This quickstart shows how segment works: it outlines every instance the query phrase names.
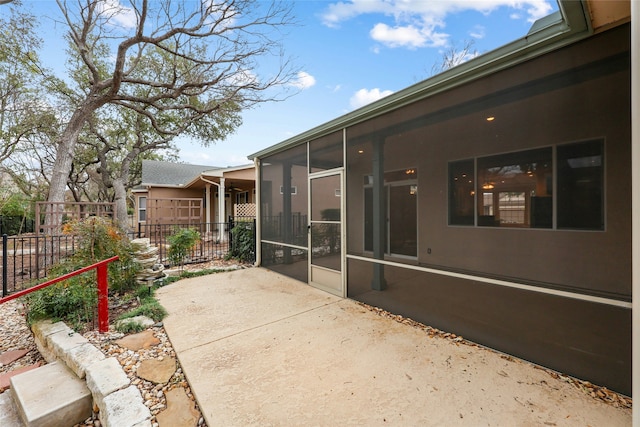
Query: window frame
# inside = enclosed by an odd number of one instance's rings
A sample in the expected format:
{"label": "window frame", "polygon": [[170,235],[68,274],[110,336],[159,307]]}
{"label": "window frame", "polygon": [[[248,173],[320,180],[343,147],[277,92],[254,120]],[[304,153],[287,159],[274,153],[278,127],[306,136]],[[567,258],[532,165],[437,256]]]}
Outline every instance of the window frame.
{"label": "window frame", "polygon": [[[138,199],[138,222],[141,223],[146,223],[147,221],[147,206],[148,196],[139,196]],[[144,212],[144,219],[141,219],[141,212]],[[141,201],[144,200],[144,208],[140,205],[142,205]]]}
{"label": "window frame", "polygon": [[[447,227],[472,227],[477,228],[533,230],[572,231],[601,232],[606,230],[606,142],[604,138],[591,138],[584,140],[565,142],[539,147],[535,147],[516,151],[456,159],[447,162]],[[483,159],[505,155],[515,155],[525,152],[545,149],[551,149],[551,179],[548,188],[551,200],[551,225],[547,227],[534,227],[532,219],[527,226],[492,225],[482,224],[480,212],[480,197],[484,197],[479,179],[480,169],[479,162]],[[599,178],[600,192],[600,204],[601,226],[593,227],[564,226],[560,224],[559,201],[561,194],[558,190],[559,174],[559,163],[558,148],[584,145],[584,151],[587,145],[598,145],[599,150],[600,164]],[[451,223],[453,203],[452,199],[453,183],[452,171],[455,164],[460,164],[464,162],[473,162],[473,170],[474,205],[473,214],[473,223],[466,224],[458,223]],[[500,208],[494,202],[493,207],[494,211]]]}

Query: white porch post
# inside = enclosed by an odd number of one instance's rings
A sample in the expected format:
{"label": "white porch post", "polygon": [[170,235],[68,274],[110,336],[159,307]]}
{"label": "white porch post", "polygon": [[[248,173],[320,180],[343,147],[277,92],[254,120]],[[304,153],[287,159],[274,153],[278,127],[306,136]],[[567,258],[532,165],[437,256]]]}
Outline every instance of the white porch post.
{"label": "white porch post", "polygon": [[206,208],[206,217],[205,215],[206,230],[207,234],[209,234],[211,230],[210,231],[211,215],[211,184],[207,183],[206,184],[205,198]]}
{"label": "white porch post", "polygon": [[[632,398],[640,398],[640,215],[637,214],[640,210],[640,74],[640,1],[631,1],[631,111],[631,135],[632,157],[631,161],[632,177],[632,204],[631,208],[632,216]],[[633,408],[633,426],[640,426],[640,405],[636,404]]]}
{"label": "white porch post", "polygon": [[221,236],[219,236],[221,241],[226,241],[226,234],[224,231],[224,227],[222,224],[226,222],[225,217],[225,178],[220,177],[220,182],[218,188],[218,221],[222,230]]}

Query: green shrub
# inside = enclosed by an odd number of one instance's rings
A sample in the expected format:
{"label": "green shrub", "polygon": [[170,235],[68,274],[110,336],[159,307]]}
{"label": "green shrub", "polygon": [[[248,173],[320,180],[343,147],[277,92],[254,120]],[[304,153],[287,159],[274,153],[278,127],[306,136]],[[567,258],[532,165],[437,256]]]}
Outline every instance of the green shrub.
{"label": "green shrub", "polygon": [[[110,290],[120,293],[132,289],[136,285],[135,278],[138,266],[133,261],[130,243],[124,232],[117,227],[112,221],[97,217],[91,217],[80,221],[72,221],[64,225],[63,232],[78,236],[78,243],[74,254],[58,263],[49,270],[47,280],[52,279],[114,256],[119,256],[119,261],[110,263],[108,267],[108,281]],[[80,275],[30,294],[25,298],[28,309],[28,318],[30,322],[44,318],[51,318],[64,321],[76,329],[81,329],[88,323],[93,321],[96,311],[97,301],[96,274],[95,270]]]}
{"label": "green shrub", "polygon": [[231,231],[232,237],[231,248],[227,255],[227,259],[232,258],[237,259],[243,262],[251,262],[255,260],[255,255],[254,232],[253,222],[238,222]]}
{"label": "green shrub", "polygon": [[27,296],[28,318],[30,322],[48,318],[65,321],[72,329],[79,330],[87,323],[93,321],[97,302],[97,290],[95,282],[95,274],[85,273],[35,292]]}
{"label": "green shrub", "polygon": [[71,234],[79,237],[78,247],[73,255],[63,263],[68,265],[68,271],[59,272],[63,274],[81,268],[114,256],[118,256],[120,261],[110,263],[108,267],[109,289],[118,292],[122,292],[132,289],[136,286],[135,278],[139,268],[138,264],[133,261],[133,253],[131,245],[126,233],[111,220],[98,217],[90,217],[80,221],[71,221],[64,225],[63,232],[67,234]]}
{"label": "green shrub", "polygon": [[180,228],[176,227],[171,235],[167,237],[167,240],[170,245],[168,252],[168,256],[171,263],[174,265],[182,264],[190,252],[200,241],[200,233],[196,230],[192,228]]}

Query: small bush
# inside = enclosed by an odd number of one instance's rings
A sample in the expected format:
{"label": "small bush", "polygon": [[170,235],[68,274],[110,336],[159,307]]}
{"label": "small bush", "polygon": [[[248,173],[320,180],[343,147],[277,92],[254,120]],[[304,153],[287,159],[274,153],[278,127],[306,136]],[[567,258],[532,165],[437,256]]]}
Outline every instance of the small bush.
{"label": "small bush", "polygon": [[174,265],[182,264],[190,252],[200,241],[200,233],[196,230],[192,228],[175,228],[173,234],[167,237],[167,240],[170,245],[168,252],[168,256],[171,263]]}
{"label": "small bush", "polygon": [[255,260],[255,255],[254,232],[253,222],[238,222],[231,231],[232,237],[231,248],[227,255],[227,259],[233,258],[243,262],[251,262]]}
{"label": "small bush", "polygon": [[150,318],[157,322],[161,321],[167,314],[166,310],[160,304],[156,299],[152,297],[148,297],[141,301],[141,305],[130,311],[120,316],[119,320],[125,319],[138,316],[145,316]]}
{"label": "small bush", "polygon": [[28,314],[28,320],[32,322],[48,318],[65,321],[72,329],[81,330],[89,322],[93,321],[97,302],[97,291],[95,281],[90,272],[48,287],[33,293],[27,296]]}
{"label": "small bush", "polygon": [[135,321],[127,321],[125,322],[121,322],[121,323],[117,325],[116,329],[117,331],[125,334],[134,333],[140,332],[145,329],[144,326],[139,323]]}

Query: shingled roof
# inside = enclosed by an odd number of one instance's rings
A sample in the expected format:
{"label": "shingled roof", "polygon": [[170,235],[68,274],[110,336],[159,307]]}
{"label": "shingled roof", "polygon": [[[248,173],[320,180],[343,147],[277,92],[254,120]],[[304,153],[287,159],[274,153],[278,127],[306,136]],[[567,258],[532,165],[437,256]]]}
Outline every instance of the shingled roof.
{"label": "shingled roof", "polygon": [[177,186],[184,185],[188,183],[205,171],[220,169],[220,167],[215,166],[184,164],[186,163],[173,163],[160,161],[146,160],[142,160],[142,186],[149,185],[158,185]]}

